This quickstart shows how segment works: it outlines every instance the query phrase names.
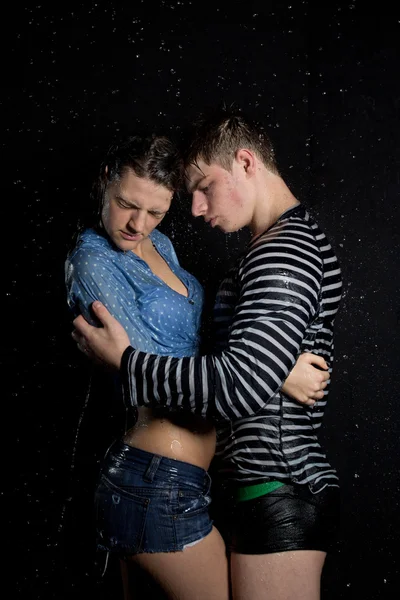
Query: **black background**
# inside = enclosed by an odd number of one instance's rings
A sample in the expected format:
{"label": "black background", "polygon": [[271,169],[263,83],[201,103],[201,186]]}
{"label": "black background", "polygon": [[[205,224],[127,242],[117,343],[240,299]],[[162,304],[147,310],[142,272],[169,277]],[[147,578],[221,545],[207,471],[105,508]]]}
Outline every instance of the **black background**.
{"label": "black background", "polygon": [[[5,285],[3,373],[3,499],[9,500],[4,510],[3,569],[12,589],[10,598],[120,598],[117,567],[111,562],[105,578],[98,578],[91,545],[91,491],[100,456],[121,427],[122,415],[107,403],[106,382],[93,375],[72,342],[63,281],[63,264],[80,208],[87,200],[91,178],[103,149],[120,134],[142,130],[175,133],[200,110],[223,101],[234,102],[265,123],[275,144],[281,174],[296,196],[308,206],[334,244],[343,268],[344,298],[337,322],[335,374],[323,434],[329,457],[338,470],[342,484],[343,523],[337,548],[327,560],[323,582],[323,600],[346,599],[361,595],[367,600],[398,598],[400,583],[398,554],[399,526],[399,291],[399,119],[400,97],[399,58],[400,13],[378,4],[370,11],[360,1],[327,3],[262,1],[228,2],[105,2],[51,4],[14,4],[2,9],[2,146],[3,268]],[[177,202],[161,228],[171,236],[182,264],[206,285],[211,306],[215,286],[234,255],[247,239],[243,232],[226,236],[192,219],[188,201]]]}

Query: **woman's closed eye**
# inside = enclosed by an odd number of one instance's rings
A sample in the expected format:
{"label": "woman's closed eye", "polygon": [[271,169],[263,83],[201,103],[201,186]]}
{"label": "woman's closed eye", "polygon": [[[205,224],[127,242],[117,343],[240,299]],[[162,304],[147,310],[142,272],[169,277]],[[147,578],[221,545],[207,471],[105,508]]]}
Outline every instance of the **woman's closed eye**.
{"label": "woman's closed eye", "polygon": [[128,209],[132,210],[133,209],[137,210],[139,208],[131,204],[125,202],[121,199],[117,198],[117,203],[119,207],[124,209]]}

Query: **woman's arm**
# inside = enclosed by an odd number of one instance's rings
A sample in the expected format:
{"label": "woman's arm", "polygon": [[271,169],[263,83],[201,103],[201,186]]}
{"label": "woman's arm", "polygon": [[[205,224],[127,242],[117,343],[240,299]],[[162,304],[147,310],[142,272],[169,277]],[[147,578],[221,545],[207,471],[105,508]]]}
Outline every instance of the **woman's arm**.
{"label": "woman's arm", "polygon": [[89,324],[98,327],[103,327],[92,309],[93,302],[98,300],[104,304],[112,316],[117,319],[127,333],[130,343],[146,352],[157,352],[156,348],[148,329],[143,322],[135,297],[134,290],[129,286],[121,286],[121,281],[117,276],[116,268],[110,260],[97,253],[83,248],[66,263],[66,283],[68,304],[74,316],[81,314]]}

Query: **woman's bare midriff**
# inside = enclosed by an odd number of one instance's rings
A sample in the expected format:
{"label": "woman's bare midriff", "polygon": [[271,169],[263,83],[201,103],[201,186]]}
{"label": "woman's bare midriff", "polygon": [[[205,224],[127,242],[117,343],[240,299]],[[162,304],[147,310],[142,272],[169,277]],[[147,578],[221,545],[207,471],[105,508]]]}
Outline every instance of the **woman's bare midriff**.
{"label": "woman's bare midriff", "polygon": [[207,470],[215,453],[216,441],[216,434],[214,426],[200,417],[187,413],[169,413],[143,407],[138,410],[138,419],[135,425],[124,435],[124,442],[129,445],[149,452],[189,463]]}

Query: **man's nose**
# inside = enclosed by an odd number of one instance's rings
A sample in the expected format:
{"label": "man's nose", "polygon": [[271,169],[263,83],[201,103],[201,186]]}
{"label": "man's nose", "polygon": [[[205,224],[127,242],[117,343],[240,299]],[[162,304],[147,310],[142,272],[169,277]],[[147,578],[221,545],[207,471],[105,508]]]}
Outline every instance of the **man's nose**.
{"label": "man's nose", "polygon": [[203,216],[206,214],[207,208],[207,203],[204,194],[196,190],[193,194],[192,199],[192,214],[194,217]]}

